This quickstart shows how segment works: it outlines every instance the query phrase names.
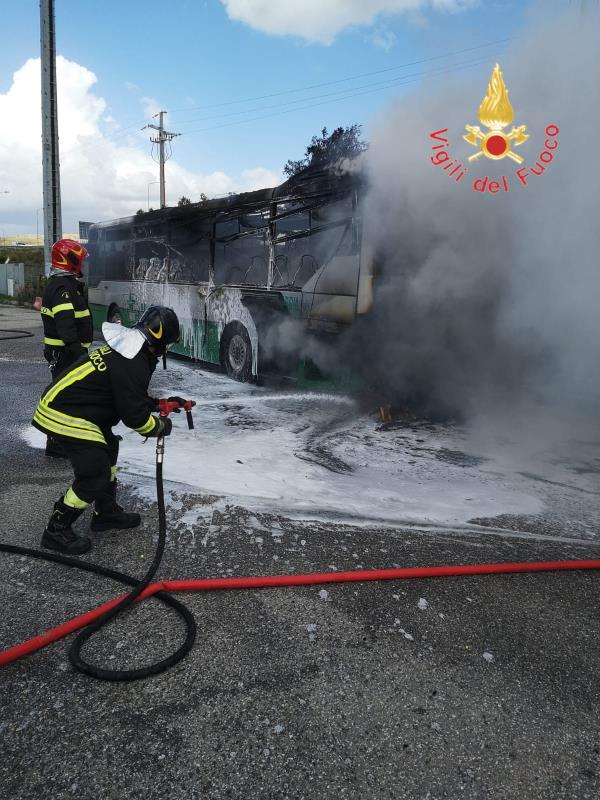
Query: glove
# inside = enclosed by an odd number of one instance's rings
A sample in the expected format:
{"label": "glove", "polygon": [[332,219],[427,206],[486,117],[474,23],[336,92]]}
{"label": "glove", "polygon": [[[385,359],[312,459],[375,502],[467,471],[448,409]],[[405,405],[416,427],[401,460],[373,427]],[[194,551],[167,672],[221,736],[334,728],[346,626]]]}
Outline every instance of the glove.
{"label": "glove", "polygon": [[172,422],[170,418],[166,417],[159,417],[158,421],[159,424],[154,435],[158,437],[161,436],[169,436],[171,432],[172,428]]}
{"label": "glove", "polygon": [[[168,402],[177,402],[182,408],[185,402],[186,402],[185,399],[179,396],[171,396],[167,398]],[[175,409],[176,413],[179,413],[181,409]]]}
{"label": "glove", "polygon": [[158,411],[159,409],[159,399],[148,395],[147,399],[148,401],[149,408],[153,411]]}
{"label": "glove", "polygon": [[50,364],[56,360],[55,352],[54,348],[45,345],[43,352],[44,357],[49,364]]}
{"label": "glove", "polygon": [[87,349],[82,347],[81,343],[75,342],[76,343],[65,344],[65,353],[69,355],[69,357],[75,360],[80,358],[84,353],[87,353]]}

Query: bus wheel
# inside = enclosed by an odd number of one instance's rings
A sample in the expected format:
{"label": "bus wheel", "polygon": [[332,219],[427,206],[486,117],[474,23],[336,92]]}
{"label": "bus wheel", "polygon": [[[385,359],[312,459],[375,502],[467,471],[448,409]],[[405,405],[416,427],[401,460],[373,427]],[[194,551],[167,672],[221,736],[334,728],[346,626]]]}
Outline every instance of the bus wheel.
{"label": "bus wheel", "polygon": [[109,309],[107,315],[107,321],[113,323],[117,323],[122,324],[122,316],[121,311],[117,304],[112,303]]}
{"label": "bus wheel", "polygon": [[246,328],[239,323],[235,322],[227,325],[221,340],[221,360],[225,367],[229,376],[238,381],[247,382],[252,380],[252,345]]}

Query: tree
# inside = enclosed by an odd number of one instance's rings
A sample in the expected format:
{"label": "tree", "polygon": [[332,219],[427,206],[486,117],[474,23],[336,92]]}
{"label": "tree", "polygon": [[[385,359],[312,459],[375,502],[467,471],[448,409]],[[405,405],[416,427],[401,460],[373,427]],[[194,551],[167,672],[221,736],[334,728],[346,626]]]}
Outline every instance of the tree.
{"label": "tree", "polygon": [[209,199],[207,195],[203,192],[200,195],[200,202],[204,202],[208,200]]}
{"label": "tree", "polygon": [[140,215],[144,213],[143,208],[142,210],[141,208],[137,210],[136,215]]}
{"label": "tree", "polygon": [[284,173],[290,178],[309,166],[313,166],[336,162],[344,158],[354,158],[367,148],[367,143],[360,139],[362,126],[358,123],[347,127],[338,127],[330,135],[325,126],[322,130],[320,136],[313,136],[311,142],[306,148],[305,157],[299,160],[288,160],[283,169]]}
{"label": "tree", "polygon": [[180,206],[190,205],[191,204],[191,200],[187,197],[186,196],[182,196],[179,200],[177,205]]}

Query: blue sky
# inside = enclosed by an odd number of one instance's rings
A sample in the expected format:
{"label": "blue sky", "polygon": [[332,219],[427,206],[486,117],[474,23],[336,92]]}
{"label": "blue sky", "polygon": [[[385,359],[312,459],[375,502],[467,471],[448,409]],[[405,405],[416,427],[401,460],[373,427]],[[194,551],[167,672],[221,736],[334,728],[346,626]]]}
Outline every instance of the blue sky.
{"label": "blue sky", "polygon": [[[370,120],[404,91],[418,91],[426,72],[431,82],[483,68],[470,62],[485,62],[485,72],[503,52],[502,44],[461,52],[514,35],[521,25],[529,3],[512,1],[436,0],[432,3],[413,0],[337,0],[281,0],[277,7],[262,0],[172,0],[168,4],[152,0],[88,2],[56,0],[57,52],[69,61],[94,73],[98,82],[88,86],[80,103],[83,113],[88,98],[102,98],[106,106],[97,118],[97,133],[120,148],[127,147],[149,154],[148,132],[138,133],[153,109],[166,108],[168,129],[183,133],[173,144],[173,159],[183,170],[174,181],[176,190],[188,186],[193,194],[206,176],[217,173],[229,176],[233,190],[244,186],[244,170],[257,170],[256,181],[278,175],[287,158],[300,158],[307,143],[321,128],[362,122],[368,139]],[[13,86],[13,74],[39,55],[39,8],[37,0],[21,0],[2,9],[3,46],[0,50],[0,100]],[[0,184],[10,183],[11,200],[0,206],[0,224],[23,226],[21,216],[40,204],[39,198],[17,203],[10,163],[2,162],[2,134],[0,130]],[[76,117],[67,101],[59,109],[61,148],[66,129]],[[135,202],[141,205],[148,180],[140,181]],[[121,213],[121,205],[108,205],[94,213]],[[219,181],[206,182],[207,193],[218,193]],[[341,83],[295,92],[289,91],[333,81]],[[37,109],[38,98],[32,88],[27,102]],[[408,5],[421,7],[409,13],[391,13]],[[367,14],[369,6],[374,13],[362,24],[351,23]],[[385,70],[389,71],[345,81],[348,77]],[[337,101],[340,90],[356,96]],[[395,68],[425,59],[434,59],[411,67]],[[372,84],[395,81],[396,85],[381,88]],[[237,100],[288,93],[241,103]],[[194,183],[183,171],[200,176]],[[459,5],[464,10],[450,11],[445,7]],[[14,123],[27,126],[27,116]],[[324,27],[315,7],[323,11]],[[277,18],[276,25],[268,18],[272,12]],[[6,140],[3,157],[9,158]],[[402,76],[410,82],[400,86]],[[382,8],[390,13],[375,14]]]}

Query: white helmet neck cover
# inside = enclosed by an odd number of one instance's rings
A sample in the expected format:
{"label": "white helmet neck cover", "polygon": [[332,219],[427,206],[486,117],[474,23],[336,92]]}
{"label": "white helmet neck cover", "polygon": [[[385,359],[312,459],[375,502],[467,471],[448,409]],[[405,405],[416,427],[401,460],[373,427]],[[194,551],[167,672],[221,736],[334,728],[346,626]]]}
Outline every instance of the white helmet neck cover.
{"label": "white helmet neck cover", "polygon": [[104,322],[102,325],[102,333],[107,344],[114,350],[128,359],[133,359],[139,352],[145,343],[145,340],[140,330],[128,328],[119,323]]}

